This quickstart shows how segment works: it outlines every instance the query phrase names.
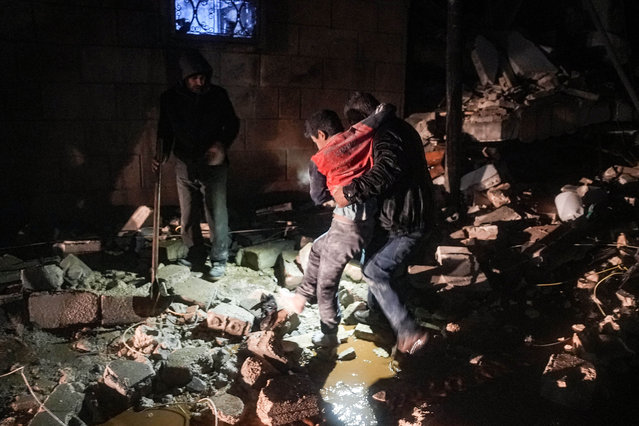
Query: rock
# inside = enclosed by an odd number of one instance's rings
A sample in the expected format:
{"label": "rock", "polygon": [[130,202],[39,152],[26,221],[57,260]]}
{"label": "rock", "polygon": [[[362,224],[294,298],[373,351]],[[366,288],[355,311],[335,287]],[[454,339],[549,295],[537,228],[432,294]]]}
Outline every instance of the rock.
{"label": "rock", "polygon": [[187,385],[193,378],[195,373],[201,371],[213,371],[215,363],[211,351],[205,347],[189,347],[176,350],[168,356],[166,363],[161,370],[161,376],[167,385],[177,387]]}
{"label": "rock", "polygon": [[349,347],[338,354],[338,360],[345,361],[351,360],[356,358],[356,353],[354,348],[353,347]]}

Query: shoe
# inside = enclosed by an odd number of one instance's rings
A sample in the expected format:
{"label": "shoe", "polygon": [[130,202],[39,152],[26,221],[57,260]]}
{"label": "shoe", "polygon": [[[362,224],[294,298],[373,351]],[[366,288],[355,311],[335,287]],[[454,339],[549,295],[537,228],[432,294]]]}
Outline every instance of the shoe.
{"label": "shoe", "polygon": [[177,259],[177,263],[183,266],[190,268],[193,266],[193,262],[186,258],[179,258],[181,259]]}
{"label": "shoe", "polygon": [[208,276],[211,279],[218,279],[224,276],[226,268],[226,263],[220,262],[213,262],[212,267],[209,269]]}
{"label": "shoe", "polygon": [[313,345],[325,348],[330,348],[338,346],[340,342],[336,333],[325,334],[318,330],[311,338]]}
{"label": "shoe", "polygon": [[406,333],[398,336],[397,343],[397,351],[402,354],[409,355],[417,355],[424,351],[431,338],[429,331],[421,327],[413,333]]}
{"label": "shoe", "polygon": [[359,322],[371,326],[390,327],[388,321],[384,315],[377,311],[374,311],[370,309],[363,310],[358,310],[353,313],[354,318]]}

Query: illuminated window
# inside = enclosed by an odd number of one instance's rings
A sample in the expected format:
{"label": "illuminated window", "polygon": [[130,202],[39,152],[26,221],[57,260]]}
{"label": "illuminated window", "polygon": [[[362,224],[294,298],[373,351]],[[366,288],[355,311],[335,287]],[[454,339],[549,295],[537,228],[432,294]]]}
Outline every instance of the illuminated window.
{"label": "illuminated window", "polygon": [[197,36],[213,36],[237,39],[256,39],[257,21],[257,6],[258,0],[174,0],[174,9],[175,29],[176,33]]}

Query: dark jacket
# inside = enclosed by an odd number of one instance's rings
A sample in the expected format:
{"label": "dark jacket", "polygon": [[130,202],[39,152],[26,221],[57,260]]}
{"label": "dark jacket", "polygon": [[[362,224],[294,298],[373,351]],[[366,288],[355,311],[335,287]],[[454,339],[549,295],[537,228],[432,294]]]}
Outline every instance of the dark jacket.
{"label": "dark jacket", "polygon": [[317,165],[313,161],[309,161],[310,196],[312,200],[315,205],[320,205],[333,199],[327,187],[326,180],[326,176],[319,172]]}
{"label": "dark jacket", "polygon": [[209,90],[201,94],[193,93],[185,87],[185,83],[181,82],[163,93],[160,99],[160,114],[158,126],[158,137],[162,144],[162,150],[166,159],[173,150],[174,155],[181,160],[188,162],[202,160],[206,151],[217,141],[222,142],[227,149],[238,134],[239,128],[239,120],[235,113],[226,91],[221,86],[211,85]]}
{"label": "dark jacket", "polygon": [[427,167],[421,138],[412,126],[399,118],[393,117],[379,129],[375,136],[373,144],[373,167],[363,175],[355,179],[342,189],[348,202],[360,203],[376,195],[380,201],[380,224],[384,230],[399,234],[417,231],[425,231],[431,226],[434,218],[433,187]]}

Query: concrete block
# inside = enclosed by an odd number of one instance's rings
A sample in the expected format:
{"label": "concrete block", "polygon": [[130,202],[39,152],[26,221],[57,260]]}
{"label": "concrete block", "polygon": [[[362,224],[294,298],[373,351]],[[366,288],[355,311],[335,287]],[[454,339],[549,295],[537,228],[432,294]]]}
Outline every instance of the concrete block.
{"label": "concrete block", "polygon": [[[5,270],[0,272],[0,284],[20,282],[21,278],[21,272],[20,268],[15,266],[24,263],[21,259],[9,254],[5,254],[0,257],[0,268]],[[12,270],[14,266],[17,269]]]}
{"label": "concrete block", "polygon": [[366,303],[362,301],[357,301],[350,304],[343,310],[342,315],[342,322],[347,325],[354,325],[358,323],[354,316],[354,313],[359,310],[363,310],[366,309]]}
{"label": "concrete block", "polygon": [[491,212],[480,216],[475,217],[474,222],[474,226],[478,226],[483,224],[487,224],[504,221],[515,221],[523,219],[516,211],[507,206],[503,206]]}
{"label": "concrete block", "polygon": [[124,359],[118,359],[108,364],[105,368],[103,376],[104,384],[126,397],[129,401],[134,402],[147,394],[151,390],[152,380],[155,375],[155,371],[150,364]]}
{"label": "concrete block", "polygon": [[473,238],[479,240],[493,240],[497,239],[499,232],[497,225],[483,225],[479,226],[467,226],[463,228],[467,238]]}
{"label": "concrete block", "polygon": [[245,405],[241,398],[225,392],[223,393],[214,395],[211,398],[216,408],[216,414],[220,421],[226,424],[233,425],[240,424],[245,414]]}
{"label": "concrete block", "polygon": [[252,104],[254,108],[252,117],[257,118],[272,119],[279,118],[279,93],[277,88],[261,88],[255,90],[255,98]]}
{"label": "concrete block", "polygon": [[184,282],[190,277],[191,273],[190,269],[188,267],[181,265],[166,265],[159,268],[157,272],[157,280],[165,283],[169,287],[173,287],[180,283]]}
{"label": "concrete block", "polygon": [[476,292],[483,292],[492,291],[486,276],[483,272],[475,272],[475,274],[463,276],[441,275],[433,275],[430,281],[433,286],[445,286],[438,291],[447,291],[456,288],[463,287]]}
{"label": "concrete block", "polygon": [[102,249],[101,241],[96,239],[91,240],[67,240],[60,243],[54,244],[54,247],[59,249],[65,254],[72,254],[93,253],[100,252]]}
{"label": "concrete block", "polygon": [[592,363],[569,354],[562,353],[551,355],[542,375],[540,392],[542,397],[559,404],[575,409],[588,410],[591,406],[592,401],[597,381],[597,372],[595,367]]}
{"label": "concrete block", "polygon": [[159,241],[159,260],[168,260],[169,262],[173,262],[179,259],[186,258],[190,249],[184,243],[181,238],[176,239],[171,239],[163,240]]}
{"label": "concrete block", "polygon": [[[300,50],[309,55],[324,58],[331,58],[335,59],[346,58],[355,58],[357,53],[357,43],[358,33],[351,28],[344,29],[327,28],[319,32],[316,26],[309,26],[299,28],[299,36]],[[353,67],[355,61],[350,61],[351,66],[343,67],[344,73],[350,73],[349,68]]]}
{"label": "concrete block", "polygon": [[465,191],[471,188],[480,191],[485,190],[501,183],[501,178],[496,168],[491,164],[487,164],[477,169],[462,176],[460,184],[460,190]]}
{"label": "concrete block", "polygon": [[213,370],[214,366],[214,361],[212,353],[208,348],[202,347],[179,348],[170,354],[160,372],[162,380],[169,386],[184,386],[190,382],[197,371],[203,369],[209,371]]}
{"label": "concrete block", "polygon": [[499,67],[499,54],[495,46],[491,42],[481,35],[478,35],[475,39],[475,46],[471,53],[471,58],[474,66],[479,78],[481,85],[486,86],[491,84],[495,84]]}
{"label": "concrete block", "polygon": [[558,70],[547,58],[541,50],[533,43],[523,37],[520,33],[514,31],[508,34],[506,42],[506,49],[509,62],[513,70],[518,76],[522,76],[528,78],[533,78],[535,74],[544,73],[556,73]]}
{"label": "concrete block", "polygon": [[129,324],[141,321],[148,317],[148,297],[114,296],[100,295],[101,323],[104,326],[109,326],[121,324]]}
{"label": "concrete block", "polygon": [[89,276],[92,271],[85,263],[73,254],[68,254],[70,255],[65,256],[60,263],[60,267],[64,270],[64,277],[67,281],[74,282],[81,280]]}
{"label": "concrete block", "polygon": [[28,301],[28,305],[30,321],[42,328],[49,329],[60,328],[75,325],[96,323],[99,321],[98,296],[92,293],[84,292],[67,292],[58,294],[40,293],[31,294]]}
{"label": "concrete block", "polygon": [[223,86],[233,86],[256,87],[259,81],[260,59],[259,55],[248,53],[222,53],[220,62],[221,70],[221,82]]}
{"label": "concrete block", "polygon": [[267,380],[281,374],[276,368],[263,358],[256,356],[248,356],[245,360],[241,368],[241,376],[244,383],[255,389],[260,389],[265,385]]}
{"label": "concrete block", "polygon": [[346,361],[355,359],[357,355],[355,350],[353,347],[349,347],[338,354],[338,360],[342,361]]}
{"label": "concrete block", "polygon": [[202,309],[206,310],[209,309],[213,301],[217,297],[219,290],[217,287],[210,282],[203,279],[192,276],[189,276],[184,280],[177,282],[172,286],[173,292],[186,302],[196,304]]}
{"label": "concrete block", "polygon": [[[57,418],[65,424],[84,424],[77,416],[80,412],[82,408],[82,404],[85,396],[84,393],[77,392],[72,383],[64,383],[57,386],[44,402],[44,406],[54,414]],[[41,409],[33,418],[29,423],[30,426],[44,426],[59,425],[60,423],[54,420],[49,413]]]}
{"label": "concrete block", "polygon": [[474,256],[467,247],[461,246],[438,246],[435,253],[435,257],[437,261],[442,267],[443,272],[450,275],[459,276],[463,276],[470,275],[477,267],[477,263]]}
{"label": "concrete block", "polygon": [[278,257],[274,266],[275,274],[278,280],[279,285],[293,291],[302,281],[304,275],[299,265],[295,261],[299,252],[295,250],[284,250]]}
{"label": "concrete block", "polygon": [[241,266],[245,266],[255,270],[261,270],[266,268],[270,268],[274,266],[279,255],[285,250],[292,250],[294,247],[294,241],[290,240],[279,240],[271,242],[243,248],[242,251],[242,261]]}
{"label": "concrete block", "polygon": [[304,118],[300,116],[301,92],[299,88],[279,88],[279,98],[278,102],[279,112],[278,118],[290,118],[297,119]]}
{"label": "concrete block", "polygon": [[50,264],[48,265],[40,265],[32,268],[28,268],[21,270],[21,278],[24,288],[32,290],[37,290],[41,291],[48,290],[59,290],[64,282],[64,271],[57,264]]}
{"label": "concrete block", "polygon": [[305,244],[298,252],[297,259],[296,257],[296,262],[301,266],[303,272],[306,269],[308,262],[310,251],[312,248],[312,242]]}
{"label": "concrete block", "polygon": [[264,388],[262,388],[258,397],[256,410],[259,418],[265,425],[284,425],[300,421],[320,414],[320,399],[317,388],[309,377],[298,375],[283,375],[268,380]]}
{"label": "concrete block", "polygon": [[364,279],[362,270],[362,266],[359,262],[355,260],[351,260],[346,265],[343,272],[342,277],[346,277],[351,280],[355,282],[360,282]]}
{"label": "concrete block", "polygon": [[377,335],[370,326],[366,324],[358,323],[354,330],[354,336],[360,339],[375,342],[377,341]]}

